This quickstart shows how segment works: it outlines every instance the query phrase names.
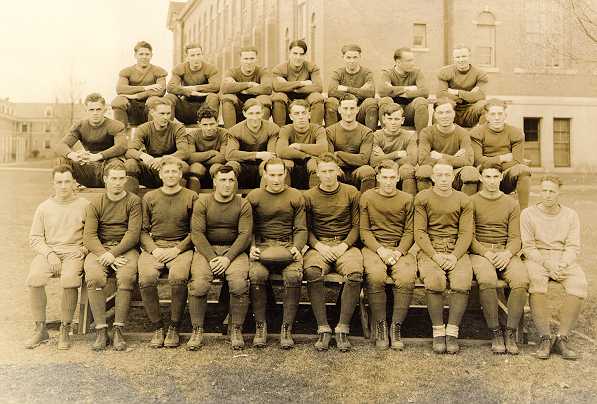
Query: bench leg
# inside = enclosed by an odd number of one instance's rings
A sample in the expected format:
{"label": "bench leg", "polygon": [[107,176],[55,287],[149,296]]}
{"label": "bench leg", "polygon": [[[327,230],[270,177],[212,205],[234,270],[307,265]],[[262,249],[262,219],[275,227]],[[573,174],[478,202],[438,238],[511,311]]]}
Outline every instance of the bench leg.
{"label": "bench leg", "polygon": [[79,316],[78,333],[83,335],[87,333],[89,329],[91,323],[91,319],[92,315],[88,297],[87,289],[84,282],[82,287],[81,285],[80,301],[79,306]]}
{"label": "bench leg", "polygon": [[361,289],[359,297],[359,310],[362,329],[364,338],[368,339],[371,337],[370,324],[368,309],[365,305],[365,296],[364,289]]}

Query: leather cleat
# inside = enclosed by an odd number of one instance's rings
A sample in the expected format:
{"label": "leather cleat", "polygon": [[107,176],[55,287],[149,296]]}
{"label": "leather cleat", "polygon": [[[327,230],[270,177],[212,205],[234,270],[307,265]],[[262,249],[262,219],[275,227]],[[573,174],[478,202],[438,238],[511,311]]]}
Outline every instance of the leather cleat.
{"label": "leather cleat", "polygon": [[159,327],[161,328],[156,329],[149,344],[150,347],[155,348],[161,348],[164,344],[164,332],[163,328]]}
{"label": "leather cleat", "polygon": [[260,321],[256,322],[256,329],[252,345],[253,347],[260,348],[266,347],[267,343],[267,323],[264,321]]}
{"label": "leather cleat", "polygon": [[164,347],[171,348],[175,348],[179,346],[180,344],[180,337],[175,327],[171,325],[170,325],[167,332],[166,336],[164,340]]}
{"label": "leather cleat", "polygon": [[338,348],[341,352],[348,352],[351,348],[352,347],[350,342],[348,338],[348,333],[340,332],[335,333],[336,344]]}
{"label": "leather cleat", "polygon": [[393,323],[390,328],[390,345],[391,349],[396,350],[403,350],[404,348],[404,344],[402,340],[401,339],[401,324],[399,323]]}
{"label": "leather cleat", "polygon": [[60,326],[58,344],[58,349],[61,350],[67,350],[71,348],[71,341],[70,337],[71,325],[62,323]]}
{"label": "leather cleat", "polygon": [[230,331],[230,338],[232,349],[236,350],[240,350],[244,348],[245,345],[244,340],[242,333],[241,325],[235,325],[237,324],[233,325]]}
{"label": "leather cleat", "polygon": [[446,338],[446,352],[449,354],[455,354],[459,352],[460,348],[458,342],[458,338],[453,336],[447,335]]}
{"label": "leather cleat", "polygon": [[503,354],[506,352],[506,348],[504,342],[504,337],[502,329],[498,327],[498,328],[491,330],[492,334],[492,340],[491,349],[494,354]]}
{"label": "leather cleat", "polygon": [[96,351],[100,351],[105,350],[109,342],[108,330],[106,326],[102,328],[96,329],[96,339],[92,346],[92,350]]}
{"label": "leather cleat", "polygon": [[280,348],[283,349],[289,349],[293,348],[294,344],[294,341],[292,337],[290,324],[284,323],[283,323],[281,328],[280,337]]}
{"label": "leather cleat", "polygon": [[516,329],[508,328],[506,328],[505,343],[507,353],[508,353],[512,355],[518,355],[519,353],[519,349],[516,340]]}
{"label": "leather cleat", "polygon": [[123,335],[123,327],[121,326],[114,326],[113,329],[114,333],[113,334],[113,340],[112,342],[114,350],[119,351],[125,351],[127,347],[127,344],[125,339]]}
{"label": "leather cleat", "polygon": [[568,347],[568,336],[556,336],[555,342],[553,346],[553,352],[560,354],[563,359],[570,360],[576,360],[578,357],[577,353]]}
{"label": "leather cleat", "polygon": [[49,342],[49,335],[46,327],[44,322],[36,322],[35,327],[33,333],[25,343],[24,346],[27,349],[32,349],[38,346],[43,343]]}
{"label": "leather cleat", "polygon": [[438,337],[433,337],[432,348],[434,353],[439,354],[444,354],[446,351],[446,337],[444,336],[436,336]]}
{"label": "leather cleat", "polygon": [[388,336],[387,324],[385,320],[377,321],[375,328],[375,346],[377,350],[384,350],[388,349],[389,345]]}
{"label": "leather cleat", "polygon": [[319,333],[318,339],[316,343],[315,344],[315,349],[319,351],[328,351],[331,340],[331,332],[321,332],[323,333]]}
{"label": "leather cleat", "polygon": [[203,345],[203,332],[204,332],[203,328],[198,326],[194,326],[192,332],[191,336],[186,346],[187,350],[192,351],[194,351],[200,349]]}
{"label": "leather cleat", "polygon": [[540,338],[539,346],[537,348],[535,355],[538,359],[548,359],[550,356],[552,345],[552,339],[550,335],[542,335]]}

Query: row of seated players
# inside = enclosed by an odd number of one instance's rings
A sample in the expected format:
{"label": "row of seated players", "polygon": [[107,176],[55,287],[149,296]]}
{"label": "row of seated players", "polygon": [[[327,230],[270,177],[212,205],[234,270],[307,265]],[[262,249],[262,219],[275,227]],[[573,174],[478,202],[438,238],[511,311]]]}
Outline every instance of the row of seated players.
{"label": "row of seated players", "polygon": [[[413,195],[431,186],[432,167],[440,159],[447,159],[455,169],[454,187],[470,195],[477,192],[479,177],[477,166],[488,161],[499,163],[505,171],[502,190],[507,193],[516,191],[522,209],[528,205],[530,170],[523,162],[523,134],[521,130],[506,123],[506,104],[493,98],[485,104],[487,122],[468,131],[453,122],[456,115],[454,102],[447,98],[438,99],[434,114],[436,124],[422,130],[418,137],[415,133],[402,129],[404,110],[399,104],[389,103],[381,107],[383,128],[374,133],[355,119],[358,113],[357,98],[351,94],[344,95],[339,103],[340,122],[326,128],[310,122],[310,110],[307,101],[297,100],[290,104],[291,124],[282,127],[262,118],[263,105],[253,98],[243,105],[244,120],[228,130],[217,126],[217,113],[210,107],[200,107],[197,118],[198,128],[188,130],[171,117],[171,108],[163,98],[155,97],[150,106],[152,120],[136,128],[132,140],[127,141],[122,124],[104,116],[105,104],[101,95],[93,94],[86,98],[85,104],[90,116],[75,126],[55,147],[56,152],[72,167],[78,182],[87,187],[102,187],[103,164],[111,159],[122,159],[126,163],[128,179],[127,189],[135,193],[140,184],[152,189],[161,186],[157,168],[162,157],[173,156],[183,160],[185,177],[189,188],[197,192],[210,178],[220,165],[225,164],[234,168],[242,188],[258,188],[265,162],[275,156],[283,159],[296,189],[317,186],[314,158],[329,150],[339,159],[343,173],[342,180],[357,187],[363,192],[375,186],[375,168],[384,158],[396,161],[400,167],[402,190]],[[78,152],[71,150],[78,140],[85,150]]]}
{"label": "row of seated players", "polygon": [[[428,310],[433,327],[433,352],[457,353],[459,326],[467,304],[473,273],[478,281],[483,312],[492,334],[492,352],[518,354],[515,335],[529,291],[535,323],[542,337],[536,356],[547,359],[553,349],[569,360],[578,357],[568,346],[568,336],[587,292],[586,276],[577,263],[580,230],[577,213],[558,203],[560,180],[556,177],[542,178],[542,202],[521,212],[516,200],[498,190],[503,177],[500,163],[486,162],[481,167],[483,190],[471,197],[452,188],[454,169],[448,160],[439,160],[432,170],[433,187],[414,196],[396,189],[400,169],[395,161],[384,160],[377,166],[378,187],[360,194],[356,187],[338,182],[341,162],[329,151],[316,158],[316,174],[321,183],[303,193],[285,185],[286,167],[280,158],[269,158],[264,167],[264,187],[252,190],[245,199],[236,194],[237,176],[230,166],[220,165],[214,173],[214,192],[200,195],[181,186],[183,162],[171,156],[160,160],[159,173],[163,186],[144,195],[143,199],[125,190],[126,170],[122,161],[111,161],[105,168],[106,193],[92,203],[75,195],[71,167],[62,164],[52,172],[56,196],[42,203],[36,212],[30,234],[31,245],[37,253],[27,278],[36,328],[26,347],[32,348],[49,339],[45,326],[45,286],[51,276],[60,276],[63,289],[62,318],[58,349],[70,348],[69,332],[83,270],[98,334],[93,349],[104,350],[109,343],[106,319],[106,278],[115,271],[117,283],[113,345],[118,351],[127,348],[123,333],[133,286],[137,276],[144,306],[154,329],[151,347],[175,347],[180,345],[178,330],[187,299],[193,330],[187,346],[191,351],[203,346],[203,330],[209,287],[214,277],[226,277],[230,292],[230,338],[233,349],[244,347],[242,331],[250,299],[256,324],[253,346],[262,347],[267,343],[266,284],[270,271],[281,270],[285,285],[280,347],[291,348],[294,344],[291,332],[300,298],[301,281],[304,277],[318,329],[317,350],[328,350],[333,333],[326,314],[324,276],[332,270],[344,276],[339,317],[334,332],[339,351],[350,351],[349,328],[365,276],[369,303],[372,311],[376,347],[402,349],[401,327],[409,309],[417,274],[425,286]],[[560,315],[561,325],[555,341],[550,333],[550,313],[546,294],[549,279],[561,282],[567,293]],[[157,279],[167,269],[172,299],[169,324],[166,329],[160,312]],[[496,287],[498,277],[509,284],[507,332],[499,326]],[[394,300],[388,339],[385,284],[388,273],[394,282]],[[444,296],[448,281],[451,289],[448,323],[443,320]],[[415,240],[419,248],[416,257],[409,252]],[[522,247],[526,262],[518,257]]]}
{"label": "row of seated players", "polygon": [[[307,101],[312,112],[312,121],[316,124],[330,126],[338,121],[339,100],[348,93],[357,96],[359,106],[357,120],[374,131],[378,126],[378,107],[394,102],[404,106],[406,125],[415,126],[417,133],[428,125],[428,91],[422,71],[416,65],[414,53],[408,48],[399,48],[394,53],[394,66],[382,70],[380,83],[376,86],[372,71],[360,64],[362,51],[359,45],[351,44],[341,48],[344,66],[333,71],[329,79],[328,98],[324,100],[321,74],[318,66],[306,60],[307,44],[302,40],[295,40],[289,44],[287,61],[270,70],[256,65],[258,53],[255,47],[245,47],[240,50],[240,66],[228,70],[222,79],[216,67],[204,61],[202,47],[194,42],[185,46],[186,61],[174,67],[170,80],[166,85],[167,72],[162,68],[151,64],[152,48],[148,42],[138,42],[133,49],[137,63],[120,71],[116,90],[118,94],[112,103],[116,119],[124,123],[144,123],[147,119],[148,102],[154,97],[164,96],[174,108],[176,119],[185,124],[194,124],[197,108],[206,104],[218,112],[221,103],[224,126],[229,129],[236,124],[244,104],[249,99],[255,98],[264,106],[263,117],[269,120],[270,114],[277,125],[282,126],[288,123],[288,105],[292,100],[303,99]],[[470,64],[470,48],[458,44],[453,50],[453,64],[440,68],[436,95],[452,99],[456,104],[456,122],[463,127],[474,127],[482,114],[488,77],[482,70]],[[376,87],[381,98],[376,99]]]}

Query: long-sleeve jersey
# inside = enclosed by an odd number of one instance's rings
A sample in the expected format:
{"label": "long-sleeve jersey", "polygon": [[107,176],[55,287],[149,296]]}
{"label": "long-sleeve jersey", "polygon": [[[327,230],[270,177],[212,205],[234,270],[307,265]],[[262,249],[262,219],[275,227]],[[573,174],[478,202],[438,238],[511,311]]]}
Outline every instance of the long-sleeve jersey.
{"label": "long-sleeve jersey", "polygon": [[333,191],[325,191],[318,187],[312,188],[303,193],[307,217],[307,225],[309,232],[309,243],[312,248],[320,238],[330,238],[339,237],[350,247],[355,244],[359,236],[359,191],[354,187],[347,184],[339,183],[338,187]]}
{"label": "long-sleeve jersey", "polygon": [[[344,66],[333,71],[329,81],[328,92],[328,97],[335,97],[339,99],[347,93],[355,95],[360,103],[366,98],[375,97],[375,85],[372,71],[365,67],[361,66],[357,72],[353,73],[347,72]],[[348,86],[347,91],[338,91],[338,85]],[[365,84],[369,84],[366,88],[362,88]]]}
{"label": "long-sleeve jersey", "polygon": [[137,127],[133,138],[129,144],[129,148],[126,154],[127,158],[133,158],[139,160],[142,151],[154,157],[160,157],[168,155],[184,160],[188,158],[189,153],[188,146],[188,137],[184,125],[173,121],[168,122],[168,125],[162,130],[157,130],[154,121],[149,121]]}
{"label": "long-sleeve jersey", "polygon": [[190,225],[194,202],[199,198],[195,192],[184,188],[173,194],[165,194],[161,188],[149,192],[144,196],[142,201],[143,215],[143,221],[140,239],[142,248],[146,251],[150,253],[159,246],[159,241],[178,242],[177,247],[183,252],[192,248],[190,233]]}
{"label": "long-sleeve jersey", "polygon": [[[410,72],[399,72],[393,67],[386,69],[382,70],[378,93],[383,97],[388,96],[393,98],[399,103],[403,105],[410,103],[415,97],[428,97],[429,91],[426,85],[423,73],[418,68]],[[417,90],[406,90],[407,86],[416,86]]]}
{"label": "long-sleeve jersey", "polygon": [[[474,161],[474,155],[469,135],[467,130],[455,124],[452,132],[445,134],[438,130],[436,125],[424,128],[420,134],[418,153],[418,161],[419,165],[434,165],[438,161],[431,158],[431,151],[442,153],[442,158],[448,161],[455,168],[472,165]],[[465,149],[465,155],[460,157],[453,156],[461,149]]]}
{"label": "long-sleeve jersey", "polygon": [[502,194],[497,199],[492,199],[486,198],[482,193],[478,193],[470,197],[473,206],[474,218],[474,233],[471,248],[472,252],[479,255],[483,255],[488,251],[487,247],[478,242],[502,245],[515,256],[521,249],[520,224],[520,210],[518,202],[508,195]]}
{"label": "long-sleeve jersey", "polygon": [[254,234],[259,237],[278,240],[291,240],[296,248],[301,251],[306,244],[308,232],[306,227],[305,204],[301,192],[293,188],[287,187],[281,193],[272,193],[263,188],[254,189],[247,195],[247,199],[252,207],[254,222]]}
{"label": "long-sleeve jersey", "polygon": [[[257,65],[251,74],[247,75],[243,73],[240,67],[233,68],[227,71],[221,85],[222,94],[237,94],[243,92],[249,95],[270,95],[272,91],[272,76],[270,71]],[[255,87],[251,87],[246,83],[250,82],[260,83],[260,85]]]}
{"label": "long-sleeve jersey", "polygon": [[96,126],[91,125],[88,119],[83,120],[73,125],[69,132],[54,147],[55,152],[59,155],[65,157],[72,151],[72,147],[79,141],[86,150],[92,153],[101,153],[104,159],[107,159],[120,156],[125,154],[127,150],[127,139],[124,131],[125,127],[121,122],[105,117],[101,124]]}
{"label": "long-sleeve jersey", "polygon": [[414,228],[414,236],[417,244],[429,257],[433,257],[436,252],[432,244],[432,239],[450,239],[456,241],[453,253],[458,259],[467,252],[472,241],[473,229],[473,211],[472,204],[467,195],[453,189],[449,196],[441,196],[432,189],[427,189],[418,193],[415,199]]}
{"label": "long-sleeve jersey", "polygon": [[226,129],[218,127],[216,130],[214,135],[209,137],[204,136],[203,130],[200,128],[196,128],[188,130],[188,134],[190,145],[190,150],[189,163],[200,162],[210,159],[210,151],[214,150],[220,152],[224,156],[226,149],[227,140],[229,135]]}
{"label": "long-sleeve jersey", "polygon": [[[160,80],[164,81],[168,74],[166,70],[160,67],[150,64],[144,69],[136,65],[129,66],[123,69],[119,72],[119,77],[116,89],[118,94],[124,94],[129,95],[146,92],[142,86],[146,86],[155,84]],[[162,95],[155,91],[154,95]]]}
{"label": "long-sleeve jersey", "polygon": [[[287,93],[294,92],[304,94],[322,91],[322,82],[320,69],[316,64],[306,61],[305,61],[298,70],[291,66],[286,62],[277,65],[272,71],[273,80],[272,83],[274,91]],[[298,82],[305,80],[311,80],[312,84],[308,86],[298,86]],[[280,81],[279,78],[285,79]]]}
{"label": "long-sleeve jersey", "polygon": [[580,223],[578,215],[575,211],[565,206],[561,206],[560,210],[557,214],[553,215],[545,213],[538,205],[534,205],[527,208],[522,211],[520,220],[521,228],[522,249],[524,254],[527,258],[540,264],[543,264],[545,260],[540,250],[548,250],[563,251],[561,261],[567,264],[574,263],[580,251]]}
{"label": "long-sleeve jersey", "polygon": [[226,160],[233,161],[252,161],[256,160],[256,152],[265,151],[275,153],[276,149],[276,144],[278,139],[279,127],[273,122],[262,120],[260,128],[257,132],[252,132],[248,127],[246,119],[229,129],[229,135],[227,141],[226,154]]}
{"label": "long-sleeve jersey", "polygon": [[[284,125],[280,130],[276,148],[276,153],[280,158],[292,160],[300,160],[314,156],[318,156],[322,153],[328,150],[328,143],[325,128],[316,124],[310,123],[306,131],[302,134],[296,130],[293,124]],[[288,147],[289,145],[295,143],[300,145],[300,150]]]}
{"label": "long-sleeve jersey", "polygon": [[[472,65],[469,68],[466,72],[462,72],[457,69],[455,65],[449,65],[441,68],[438,73],[438,97],[447,97],[458,103],[474,103],[485,98],[485,88],[488,81],[488,74]],[[451,94],[447,91],[449,88],[459,90],[457,96]],[[480,89],[477,91],[470,91],[476,87]]]}
{"label": "long-sleeve jersey", "polygon": [[[501,163],[503,170],[509,168],[517,164],[521,164],[523,160],[524,148],[524,134],[520,129],[508,124],[505,125],[502,131],[496,132],[489,128],[488,124],[483,124],[472,128],[469,133],[474,153],[475,167],[484,163]],[[500,162],[499,156],[503,155],[512,152],[513,158],[511,162]]]}
{"label": "long-sleeve jersey", "polygon": [[414,209],[413,198],[410,194],[397,190],[396,194],[389,196],[381,195],[377,189],[371,189],[362,194],[360,201],[360,237],[364,244],[371,250],[376,251],[384,244],[388,243],[396,246],[403,255],[407,254],[413,243],[413,219]]}
{"label": "long-sleeve jersey", "polygon": [[217,245],[231,246],[224,255],[231,261],[248,248],[251,241],[253,222],[251,205],[247,200],[237,196],[227,202],[220,202],[216,200],[213,194],[201,194],[195,204],[191,224],[191,237],[197,251],[210,260],[218,256],[212,246]]}
{"label": "long-sleeve jersey", "polygon": [[29,235],[30,245],[36,253],[46,256],[52,252],[61,253],[69,253],[79,250],[83,244],[83,233],[86,209],[89,202],[85,198],[76,197],[66,202],[58,201],[54,198],[50,198],[41,203],[36,210],[34,216]]}
{"label": "long-sleeve jersey", "polygon": [[387,159],[386,155],[396,151],[407,151],[407,157],[399,159],[401,164],[406,163],[416,166],[417,162],[417,138],[415,133],[401,129],[397,134],[389,134],[385,129],[380,129],[373,134],[373,142],[370,160],[370,164],[374,167],[378,165],[382,160]]}
{"label": "long-sleeve jersey", "polygon": [[139,242],[142,223],[142,214],[141,199],[136,195],[127,192],[126,196],[117,201],[111,201],[105,193],[98,199],[91,202],[87,208],[83,238],[85,247],[91,252],[98,256],[108,251],[102,244],[110,242],[115,242],[119,243],[109,249],[114,256],[119,256],[137,246]]}
{"label": "long-sleeve jersey", "polygon": [[[183,62],[174,67],[171,78],[167,86],[167,91],[172,94],[179,95],[190,96],[193,91],[208,93],[218,93],[220,90],[220,84],[221,78],[216,67],[203,61],[200,69],[195,71],[191,69],[189,62]],[[182,88],[187,86],[197,86],[195,90]]]}
{"label": "long-sleeve jersey", "polygon": [[337,157],[341,162],[342,167],[350,167],[354,168],[369,164],[373,140],[373,134],[370,128],[358,123],[354,129],[348,130],[341,125],[342,121],[326,128],[329,150],[335,153]]}

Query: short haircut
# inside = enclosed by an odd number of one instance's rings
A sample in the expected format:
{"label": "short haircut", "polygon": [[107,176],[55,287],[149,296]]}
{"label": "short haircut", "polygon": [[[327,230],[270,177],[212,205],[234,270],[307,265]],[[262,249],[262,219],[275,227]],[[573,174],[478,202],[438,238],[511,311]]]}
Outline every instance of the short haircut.
{"label": "short haircut", "polygon": [[55,174],[60,173],[70,172],[72,177],[74,178],[74,175],[72,167],[66,164],[61,164],[53,168],[52,173],[52,179],[54,179],[55,175]]}
{"label": "short haircut", "polygon": [[394,58],[394,61],[403,59],[402,58],[404,53],[408,52],[412,52],[411,48],[403,47],[402,47],[395,50],[393,58]]}
{"label": "short haircut", "polygon": [[285,165],[283,160],[280,158],[275,157],[270,159],[265,162],[264,167],[263,166],[264,171],[267,171],[268,166],[273,165],[282,165],[284,168],[285,170]]}
{"label": "short haircut", "polygon": [[292,111],[293,106],[300,106],[304,107],[307,111],[310,111],[310,106],[308,102],[306,100],[302,99],[295,99],[297,100],[293,100],[289,105],[288,110],[289,112]]}
{"label": "short haircut", "polygon": [[258,54],[259,53],[257,47],[253,46],[245,46],[240,48],[239,54],[241,54],[244,52],[253,52],[256,54]]}
{"label": "short haircut", "polygon": [[545,181],[553,182],[554,183],[558,185],[558,188],[562,186],[563,184],[560,176],[552,174],[548,174],[543,176],[542,176],[540,180],[541,183]]}
{"label": "short haircut", "polygon": [[152,99],[148,104],[149,109],[154,110],[160,105],[167,105],[168,107],[172,107],[172,105],[167,99],[160,97],[154,97],[156,98],[152,98]]}
{"label": "short haircut", "polygon": [[490,108],[495,106],[500,107],[502,107],[505,111],[507,107],[507,106],[506,102],[502,100],[494,98],[487,100],[486,105],[485,103],[484,109],[487,113],[488,112]]}
{"label": "short haircut", "polygon": [[439,159],[435,164],[434,167],[440,165],[446,165],[451,167],[454,168],[452,163],[446,159],[442,158],[443,159]]}
{"label": "short haircut", "polygon": [[394,112],[399,111],[404,115],[404,110],[400,104],[394,103],[388,103],[382,105],[379,112],[382,117],[393,114]]}
{"label": "short haircut", "polygon": [[103,105],[106,105],[106,102],[104,97],[100,94],[96,92],[87,95],[84,101],[84,103],[85,105],[92,102],[99,102]]}
{"label": "short haircut", "polygon": [[237,174],[231,166],[227,165],[219,165],[214,172],[213,176],[214,180],[217,176],[217,175],[221,173],[224,174],[231,172],[233,172],[236,179],[237,175]]}
{"label": "short haircut", "polygon": [[494,169],[501,173],[503,172],[503,169],[501,163],[497,162],[485,162],[480,165],[479,169],[479,173],[481,173],[482,174],[484,170],[490,169]]}
{"label": "short haircut", "polygon": [[466,49],[470,52],[469,53],[471,52],[471,48],[468,46],[462,43],[458,43],[453,47],[452,51],[462,49]]}
{"label": "short haircut", "polygon": [[376,168],[376,172],[379,174],[380,173],[382,169],[390,169],[395,170],[398,175],[399,169],[399,165],[395,161],[387,159],[385,159],[380,162]]}
{"label": "short haircut", "polygon": [[316,160],[318,165],[321,163],[334,163],[339,166],[339,162],[336,156],[331,152],[325,152],[316,158]]}
{"label": "short haircut", "polygon": [[161,159],[160,164],[160,171],[164,166],[169,165],[177,165],[179,169],[181,172],[184,167],[184,165],[183,161],[173,156],[165,156]]}
{"label": "short haircut", "polygon": [[355,51],[359,53],[359,54],[362,53],[362,50],[360,46],[356,44],[347,44],[342,47],[341,50],[342,55],[349,51]]}
{"label": "short haircut", "polygon": [[307,51],[308,50],[306,42],[304,40],[300,39],[301,40],[293,40],[289,45],[288,50],[292,50],[295,47],[299,47],[303,49],[305,54]]}
{"label": "short haircut", "polygon": [[139,49],[144,48],[148,49],[152,52],[153,50],[151,44],[145,41],[140,41],[136,43],[134,47],[134,52],[136,53]]}
{"label": "short haircut", "polygon": [[218,115],[216,111],[212,108],[206,105],[204,105],[197,110],[197,121],[199,122],[203,119],[209,119],[214,118],[217,122],[218,118]]}
{"label": "short haircut", "polygon": [[343,101],[352,100],[357,101],[358,104],[358,99],[354,94],[348,93],[346,93],[342,95],[339,100],[340,104]]}
{"label": "short haircut", "polygon": [[107,177],[110,173],[110,170],[123,171],[127,172],[126,171],[125,163],[119,160],[115,159],[106,164],[103,170],[103,176]]}
{"label": "short haircut", "polygon": [[203,52],[203,49],[201,45],[199,43],[195,42],[192,42],[184,46],[185,54],[191,49],[195,49],[198,48],[202,50]]}
{"label": "short haircut", "polygon": [[242,111],[245,112],[250,108],[257,105],[263,108],[263,105],[258,101],[254,98],[252,98],[248,100],[243,104]]}
{"label": "short haircut", "polygon": [[450,104],[452,107],[452,109],[455,109],[456,103],[451,99],[447,97],[441,97],[437,99],[435,103],[435,107],[439,107],[441,105],[446,104]]}

